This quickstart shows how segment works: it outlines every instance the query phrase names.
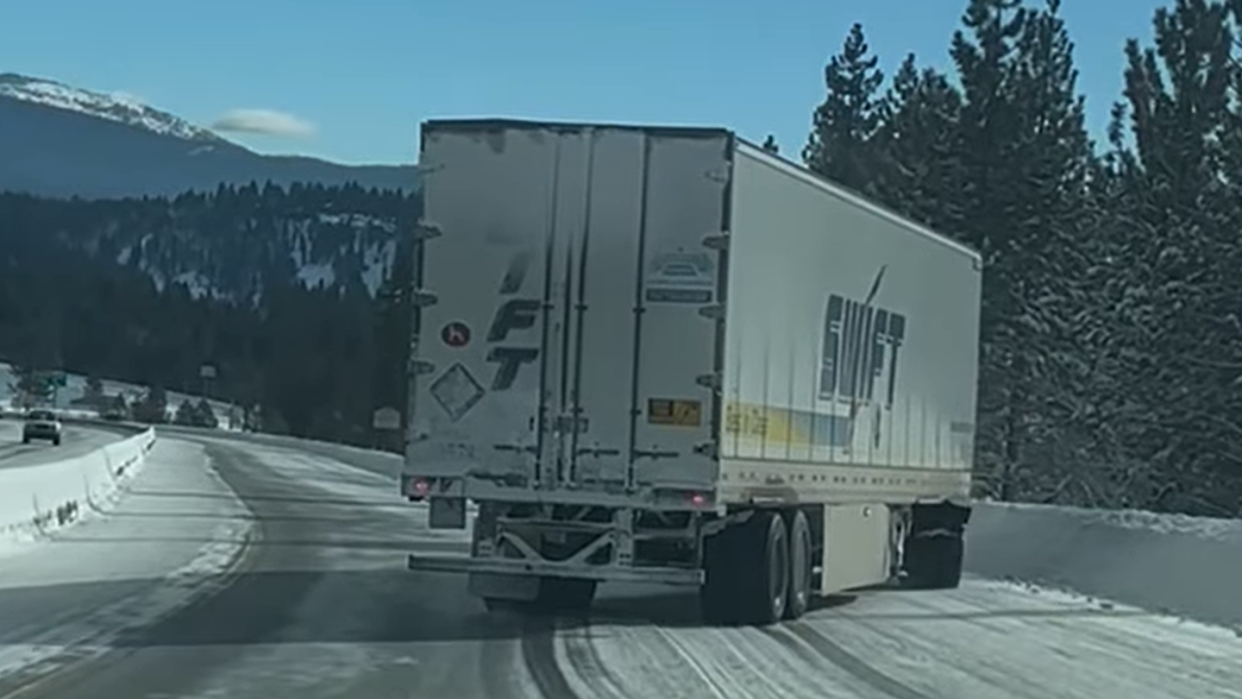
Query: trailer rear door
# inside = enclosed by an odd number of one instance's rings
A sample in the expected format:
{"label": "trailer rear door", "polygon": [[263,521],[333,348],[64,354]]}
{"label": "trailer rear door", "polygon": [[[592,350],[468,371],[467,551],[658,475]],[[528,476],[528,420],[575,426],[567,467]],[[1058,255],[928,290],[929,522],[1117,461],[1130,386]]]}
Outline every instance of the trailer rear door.
{"label": "trailer rear door", "polygon": [[630,492],[637,486],[701,490],[713,486],[716,472],[713,443],[719,408],[708,378],[719,371],[720,320],[707,310],[722,302],[722,255],[703,245],[704,238],[719,235],[725,220],[731,143],[727,132],[558,125],[497,121],[427,123],[423,133],[424,241],[419,247],[414,371],[407,473],[522,490],[565,488]]}

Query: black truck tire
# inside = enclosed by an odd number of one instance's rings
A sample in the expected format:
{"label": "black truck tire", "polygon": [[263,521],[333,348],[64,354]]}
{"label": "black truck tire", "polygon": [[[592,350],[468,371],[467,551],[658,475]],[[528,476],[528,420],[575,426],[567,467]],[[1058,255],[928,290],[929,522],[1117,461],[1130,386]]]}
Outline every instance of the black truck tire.
{"label": "black truck tire", "polygon": [[787,518],[789,549],[789,566],[788,589],[784,618],[790,620],[796,620],[805,614],[810,604],[813,570],[813,550],[811,532],[808,519],[802,510],[795,510]]}

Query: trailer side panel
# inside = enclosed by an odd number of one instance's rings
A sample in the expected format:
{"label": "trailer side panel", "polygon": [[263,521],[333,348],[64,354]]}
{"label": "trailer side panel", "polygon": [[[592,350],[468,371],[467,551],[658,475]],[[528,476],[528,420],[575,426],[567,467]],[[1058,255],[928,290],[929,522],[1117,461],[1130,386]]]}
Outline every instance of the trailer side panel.
{"label": "trailer side panel", "polygon": [[723,392],[727,415],[721,432],[722,498],[731,502],[890,503],[967,497],[973,451],[981,271],[979,255],[747,144],[740,146],[735,157]]}

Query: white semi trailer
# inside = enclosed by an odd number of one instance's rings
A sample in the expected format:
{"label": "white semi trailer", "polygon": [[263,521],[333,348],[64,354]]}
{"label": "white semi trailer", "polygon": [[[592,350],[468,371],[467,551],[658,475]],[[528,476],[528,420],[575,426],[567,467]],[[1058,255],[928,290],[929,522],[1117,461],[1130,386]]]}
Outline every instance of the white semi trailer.
{"label": "white semi trailer", "polygon": [[722,130],[483,120],[438,120],[422,124],[420,160],[424,213],[417,230],[408,443],[400,488],[408,499],[428,502],[429,527],[463,529],[473,520],[470,555],[409,555],[412,570],[465,572],[470,591],[488,602],[588,606],[599,581],[657,582],[698,587],[707,622],[766,624],[803,615],[810,598],[899,578],[918,587],[954,587],[960,582],[973,450],[981,276],[980,255]]}

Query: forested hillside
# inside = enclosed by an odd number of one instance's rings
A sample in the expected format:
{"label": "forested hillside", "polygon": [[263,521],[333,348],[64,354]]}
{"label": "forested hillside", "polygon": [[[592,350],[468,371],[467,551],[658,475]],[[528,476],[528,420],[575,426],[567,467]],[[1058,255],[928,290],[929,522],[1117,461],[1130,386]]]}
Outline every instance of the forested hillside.
{"label": "forested hillside", "polygon": [[349,187],[295,186],[287,190],[271,186],[219,187],[213,194],[188,194],[177,198],[87,202],[36,199],[22,195],[0,195],[0,356],[26,367],[56,368],[198,393],[200,365],[214,362],[220,373],[209,389],[219,398],[261,408],[264,429],[369,444],[369,415],[377,405],[400,405],[408,323],[391,302],[393,285],[409,285],[408,249],[401,248],[396,231],[418,212],[417,200],[402,194]]}
{"label": "forested hillside", "polygon": [[[907,56],[893,75],[882,75],[858,25],[825,70],[826,93],[802,156],[808,166],[982,251],[985,261],[978,455],[980,493],[1002,498],[1225,515],[1242,513],[1242,244],[1242,113],[1239,108],[1242,1],[1181,0],[1153,18],[1154,35],[1127,44],[1125,82],[1107,138],[1089,139],[1073,61],[1073,46],[1055,1],[1046,5],[1005,0],[971,0],[950,47],[952,74],[927,68],[927,57]],[[88,202],[0,198],[0,356],[28,363],[60,363],[73,370],[180,388],[195,380],[201,361],[220,365],[219,397],[262,406],[268,427],[304,435],[366,443],[371,410],[380,405],[400,406],[408,314],[393,291],[407,286],[409,251],[402,234],[417,215],[416,198],[340,186],[236,187],[167,199]]]}
{"label": "forested hillside", "polygon": [[1077,91],[1071,40],[1055,1],[1042,5],[999,0],[972,0],[949,49],[957,74],[940,74],[909,55],[892,77],[882,76],[857,25],[826,69],[827,98],[814,115],[815,130],[803,154],[809,166],[981,250],[985,260],[978,457],[981,491],[998,497],[1223,515],[1242,512],[1242,274],[1242,180],[1242,116],[1239,106],[1242,3],[1183,0],[1155,14],[1152,40],[1126,44],[1125,93],[1115,106],[1107,142],[1092,144],[1083,123],[1083,99]]}

